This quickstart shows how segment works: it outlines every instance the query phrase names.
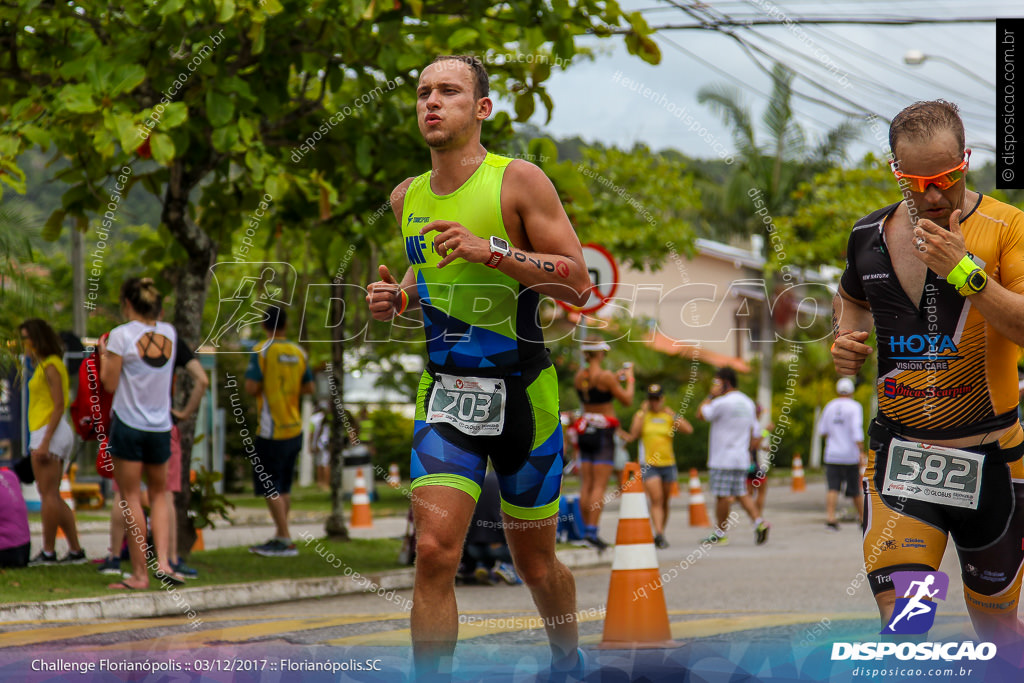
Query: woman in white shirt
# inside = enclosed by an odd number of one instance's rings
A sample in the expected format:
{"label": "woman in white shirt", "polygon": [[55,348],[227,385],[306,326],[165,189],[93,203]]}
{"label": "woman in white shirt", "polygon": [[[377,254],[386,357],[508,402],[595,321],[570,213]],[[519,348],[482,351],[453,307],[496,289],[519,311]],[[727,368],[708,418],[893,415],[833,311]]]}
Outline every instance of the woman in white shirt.
{"label": "woman in white shirt", "polygon": [[170,457],[171,406],[170,389],[173,379],[176,332],[171,325],[157,320],[161,310],[162,298],[151,278],[129,278],[122,287],[120,299],[123,313],[128,322],[112,330],[102,352],[101,380],[106,390],[114,394],[108,448],[113,456],[114,476],[122,497],[119,505],[125,518],[132,569],[131,576],[108,587],[115,589],[145,589],[149,586],[148,566],[162,582],[177,585],[184,584],[184,578],[172,570],[169,560],[169,521],[166,505],[151,506],[151,525],[156,554],[146,541],[146,528],[141,499],[141,480],[144,472],[151,501],[163,501],[167,483],[167,462]]}

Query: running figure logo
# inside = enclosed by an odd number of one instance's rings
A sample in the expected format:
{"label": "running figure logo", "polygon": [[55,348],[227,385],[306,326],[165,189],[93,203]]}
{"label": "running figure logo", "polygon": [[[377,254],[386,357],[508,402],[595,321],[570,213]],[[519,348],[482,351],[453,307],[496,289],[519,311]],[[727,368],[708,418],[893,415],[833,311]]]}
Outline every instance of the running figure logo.
{"label": "running figure logo", "polygon": [[[217,347],[219,352],[225,352],[222,347],[226,344],[237,343],[238,339],[252,336],[254,331],[258,333],[260,324],[267,319],[267,309],[270,305],[285,308],[291,305],[292,291],[285,292],[284,286],[293,291],[296,280],[294,268],[288,263],[242,263],[224,262],[211,266],[212,284],[216,289],[218,300],[217,318],[203,344]],[[257,268],[260,274],[255,275]]]}
{"label": "running figure logo", "polygon": [[904,596],[897,598],[891,619],[881,633],[886,634],[924,634],[933,626],[937,606],[934,599],[945,600],[949,581],[948,576],[942,571],[927,572],[903,571],[891,573],[892,581],[897,594]]}

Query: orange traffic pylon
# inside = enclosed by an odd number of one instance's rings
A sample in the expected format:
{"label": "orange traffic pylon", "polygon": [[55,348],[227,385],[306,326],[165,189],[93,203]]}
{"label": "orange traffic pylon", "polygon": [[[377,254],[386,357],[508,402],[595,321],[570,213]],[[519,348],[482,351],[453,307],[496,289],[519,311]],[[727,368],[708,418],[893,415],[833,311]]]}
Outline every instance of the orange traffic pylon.
{"label": "orange traffic pylon", "polygon": [[679,496],[681,492],[679,486],[678,479],[674,479],[670,485],[670,491],[669,495],[674,498]]}
{"label": "orange traffic pylon", "polygon": [[365,480],[363,473],[362,468],[358,468],[356,474],[354,492],[352,497],[351,528],[372,528],[372,515],[369,503],[370,503]]}
{"label": "orange traffic pylon", "polygon": [[640,466],[631,461],[624,468],[620,511],[602,640],[598,647],[604,649],[669,648],[680,644],[671,640],[671,633],[645,494],[641,481]]}
{"label": "orange traffic pylon", "polygon": [[196,536],[195,540],[191,549],[193,551],[200,551],[205,550],[205,546],[203,536],[203,529],[198,527],[195,531]]}
{"label": "orange traffic pylon", "polygon": [[795,492],[806,491],[806,484],[802,460],[801,456],[799,454],[795,454],[792,463],[792,477],[791,490]]}
{"label": "orange traffic pylon", "polygon": [[690,471],[689,494],[689,514],[691,527],[710,527],[711,525],[697,469],[692,467]]}
{"label": "orange traffic pylon", "polygon": [[399,467],[396,463],[392,463],[389,467],[389,472],[387,482],[392,488],[400,488],[401,484],[400,473]]}

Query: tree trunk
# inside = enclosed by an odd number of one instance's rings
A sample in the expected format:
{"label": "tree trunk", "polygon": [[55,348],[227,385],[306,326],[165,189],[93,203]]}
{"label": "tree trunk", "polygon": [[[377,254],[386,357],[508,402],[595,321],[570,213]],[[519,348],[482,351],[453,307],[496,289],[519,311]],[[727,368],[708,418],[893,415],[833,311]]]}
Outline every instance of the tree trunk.
{"label": "tree trunk", "polygon": [[331,513],[325,523],[325,531],[329,537],[338,540],[350,540],[344,515],[343,462],[343,445],[347,430],[347,422],[343,399],[344,395],[344,331],[346,327],[342,318],[347,308],[342,300],[344,289],[339,277],[333,280],[331,306],[332,322],[337,322],[332,333],[334,338],[331,347],[331,361],[328,379],[330,390],[331,425],[330,434],[330,473]]}
{"label": "tree trunk", "polygon": [[[188,254],[189,259],[182,269],[175,291],[176,297],[173,324],[179,336],[193,350],[202,339],[202,316],[211,267],[216,260],[217,246],[201,228],[190,221],[187,215],[188,198],[194,184],[186,180],[183,164],[179,159],[171,166],[161,219]],[[187,515],[191,501],[190,482],[190,465],[196,420],[195,416],[178,424],[182,452],[181,491],[175,495],[178,548],[179,557],[187,558],[196,537],[191,518]],[[184,373],[181,390],[176,396],[180,406],[186,400],[194,385],[191,377]],[[211,383],[217,380],[211,377]]]}

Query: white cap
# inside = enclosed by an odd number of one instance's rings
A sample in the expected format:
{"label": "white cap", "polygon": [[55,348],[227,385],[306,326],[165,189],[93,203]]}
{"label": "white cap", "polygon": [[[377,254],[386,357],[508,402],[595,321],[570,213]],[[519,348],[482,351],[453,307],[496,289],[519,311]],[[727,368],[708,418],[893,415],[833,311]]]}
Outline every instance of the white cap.
{"label": "white cap", "polygon": [[837,393],[843,395],[849,395],[854,393],[855,386],[853,381],[849,377],[844,377],[837,380],[836,389]]}
{"label": "white cap", "polygon": [[606,342],[598,340],[591,340],[585,341],[581,344],[581,349],[583,352],[602,351],[610,351],[610,347]]}

